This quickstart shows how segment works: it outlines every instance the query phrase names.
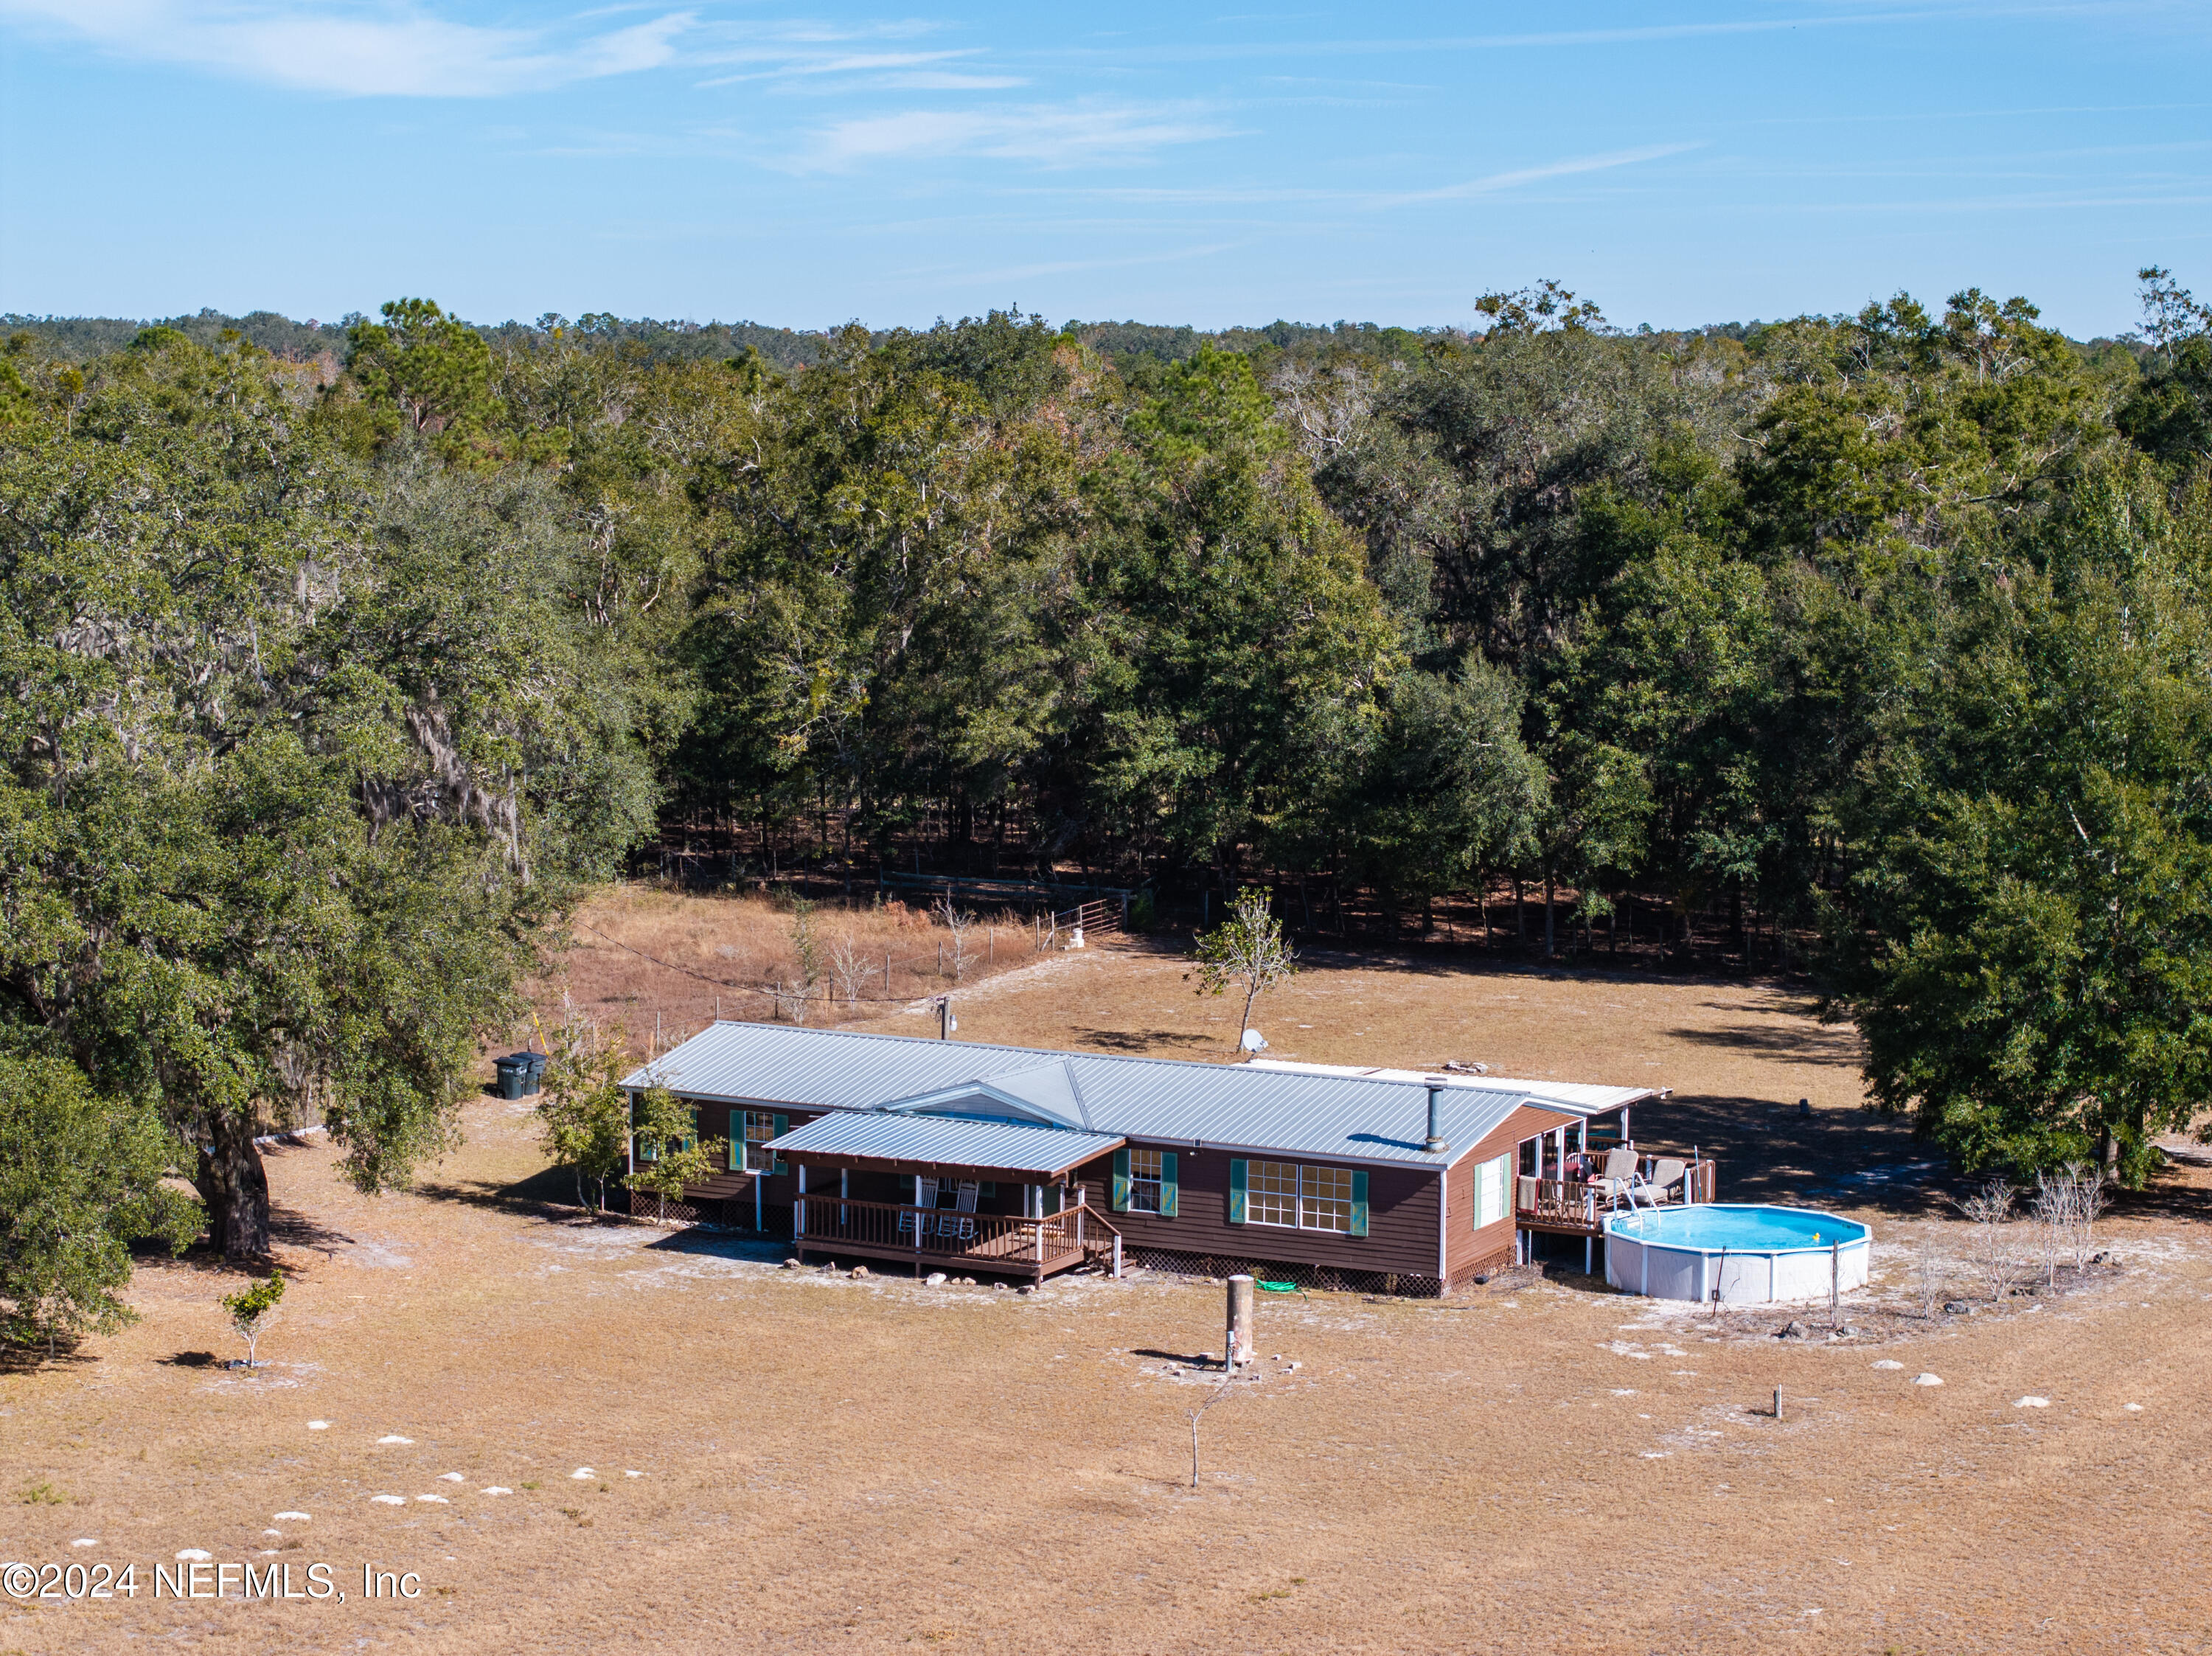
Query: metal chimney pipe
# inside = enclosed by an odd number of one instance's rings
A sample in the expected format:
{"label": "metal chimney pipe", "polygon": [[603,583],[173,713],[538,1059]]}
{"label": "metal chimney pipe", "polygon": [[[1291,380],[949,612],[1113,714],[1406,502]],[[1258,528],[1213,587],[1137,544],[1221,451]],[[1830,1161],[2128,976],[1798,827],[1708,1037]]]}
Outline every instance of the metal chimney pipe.
{"label": "metal chimney pipe", "polygon": [[1439,1096],[1443,1084],[1434,1080],[1427,1082],[1427,1128],[1425,1150],[1431,1155],[1446,1153],[1450,1148],[1441,1135],[1439,1115]]}

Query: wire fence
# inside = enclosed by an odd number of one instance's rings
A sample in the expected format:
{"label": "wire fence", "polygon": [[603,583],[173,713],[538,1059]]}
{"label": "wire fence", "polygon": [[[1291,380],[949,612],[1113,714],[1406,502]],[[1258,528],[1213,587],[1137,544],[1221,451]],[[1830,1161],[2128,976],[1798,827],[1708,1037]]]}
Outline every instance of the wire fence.
{"label": "wire fence", "polygon": [[[804,1023],[810,1007],[904,1006],[942,998],[972,980],[969,974],[993,972],[1000,947],[1036,954],[1081,946],[1085,939],[1122,931],[1125,904],[1114,899],[1095,899],[1064,911],[1042,913],[1025,920],[975,921],[946,926],[932,955],[900,955],[890,950],[835,962],[813,984],[726,978],[661,957],[579,919],[572,923],[615,949],[714,991],[713,1020],[765,1013],[773,1019]],[[652,1051],[662,1050],[672,1035],[657,1010]],[[672,1038],[680,1040],[691,1032],[687,1021]],[[895,986],[902,972],[909,980],[904,993]],[[914,980],[924,980],[928,986],[915,993]],[[985,933],[979,946],[971,933],[979,928]]]}

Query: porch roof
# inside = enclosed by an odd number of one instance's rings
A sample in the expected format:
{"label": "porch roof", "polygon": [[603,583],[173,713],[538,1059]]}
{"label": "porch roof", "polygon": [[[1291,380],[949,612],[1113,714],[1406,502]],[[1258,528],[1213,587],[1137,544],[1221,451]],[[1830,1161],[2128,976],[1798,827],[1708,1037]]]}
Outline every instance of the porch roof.
{"label": "porch roof", "polygon": [[798,1160],[812,1156],[868,1163],[935,1165],[1036,1182],[1052,1179],[1125,1144],[1124,1137],[1004,1121],[855,1110],[823,1115],[772,1141],[773,1151]]}

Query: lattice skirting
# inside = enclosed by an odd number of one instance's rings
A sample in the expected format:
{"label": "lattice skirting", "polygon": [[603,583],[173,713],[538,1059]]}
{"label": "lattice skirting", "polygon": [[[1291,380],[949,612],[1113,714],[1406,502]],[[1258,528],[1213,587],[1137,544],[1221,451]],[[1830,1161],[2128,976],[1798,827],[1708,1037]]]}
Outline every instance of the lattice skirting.
{"label": "lattice skirting", "polygon": [[789,1204],[769,1204],[759,1215],[766,1228],[756,1229],[756,1209],[751,1198],[706,1199],[696,1204],[671,1200],[664,1202],[648,1192],[610,1192],[609,1210],[621,1211],[623,1196],[627,1195],[629,1216],[643,1222],[676,1228],[696,1228],[788,1240],[793,1229],[793,1210]]}
{"label": "lattice skirting", "polygon": [[1482,1259],[1465,1265],[1454,1272],[1449,1281],[1447,1292],[1471,1283],[1478,1276],[1491,1277],[1512,1266],[1514,1260],[1514,1248],[1509,1244]]}
{"label": "lattice skirting", "polygon": [[1307,1289],[1386,1294],[1408,1297],[1437,1297],[1440,1291],[1439,1279],[1433,1275],[1350,1270],[1306,1264],[1268,1261],[1127,1247],[1124,1252],[1125,1265],[1183,1275],[1223,1277],[1236,1274],[1251,1274],[1261,1281],[1293,1283]]}

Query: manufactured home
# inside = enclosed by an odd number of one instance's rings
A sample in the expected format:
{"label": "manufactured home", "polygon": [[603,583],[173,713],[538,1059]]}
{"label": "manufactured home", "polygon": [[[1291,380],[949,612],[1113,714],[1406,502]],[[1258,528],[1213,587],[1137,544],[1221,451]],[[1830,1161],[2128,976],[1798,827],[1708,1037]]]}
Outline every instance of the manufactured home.
{"label": "manufactured home", "polygon": [[[1632,1110],[1656,1090],[1261,1061],[1226,1065],[1023,1048],[769,1024],[718,1022],[626,1078],[632,1092],[659,1084],[693,1106],[701,1137],[727,1140],[727,1170],[686,1192],[681,1216],[790,1239],[800,1258],[1036,1280],[1085,1264],[1218,1273],[1246,1268],[1307,1284],[1429,1295],[1527,1255],[1539,1235],[1581,1240],[1584,1265],[1620,1181],[1596,1177],[1632,1151]],[[1712,1200],[1712,1165],[1645,1161],[1647,1170],[1682,1169],[1669,1180],[1638,1181],[1658,1200]]]}

